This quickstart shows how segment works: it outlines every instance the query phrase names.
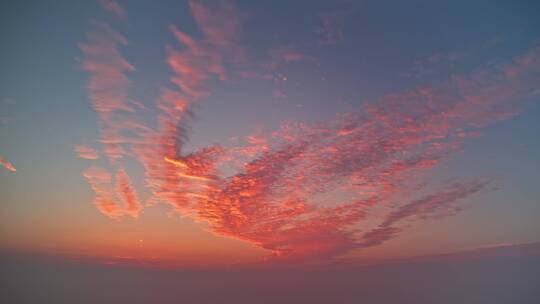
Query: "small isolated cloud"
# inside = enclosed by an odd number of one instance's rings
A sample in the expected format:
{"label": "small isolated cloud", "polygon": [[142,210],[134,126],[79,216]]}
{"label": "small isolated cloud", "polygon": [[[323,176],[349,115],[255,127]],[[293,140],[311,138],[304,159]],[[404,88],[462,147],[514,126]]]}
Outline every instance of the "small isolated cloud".
{"label": "small isolated cloud", "polygon": [[5,159],[1,156],[0,157],[0,165],[4,167],[6,169],[12,172],[16,172],[17,171],[14,165]]}
{"label": "small isolated cloud", "polygon": [[98,150],[90,147],[79,145],[75,145],[75,150],[79,157],[83,159],[94,160],[98,159],[100,158]]}

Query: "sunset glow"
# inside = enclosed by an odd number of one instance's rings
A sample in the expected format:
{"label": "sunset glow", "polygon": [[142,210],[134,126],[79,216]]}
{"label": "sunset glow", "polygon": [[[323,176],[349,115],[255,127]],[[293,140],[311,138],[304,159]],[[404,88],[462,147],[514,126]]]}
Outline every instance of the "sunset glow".
{"label": "sunset glow", "polygon": [[[540,256],[539,187],[540,157],[540,6],[533,1],[451,2],[410,1],[383,4],[377,1],[127,1],[101,0],[88,2],[54,1],[48,13],[40,1],[3,5],[8,29],[4,32],[3,71],[0,94],[0,156],[1,200],[0,248],[3,252],[42,257],[47,260],[110,267],[202,271],[322,271],[406,261],[440,261],[501,256]],[[348,297],[344,303],[361,303]]]}

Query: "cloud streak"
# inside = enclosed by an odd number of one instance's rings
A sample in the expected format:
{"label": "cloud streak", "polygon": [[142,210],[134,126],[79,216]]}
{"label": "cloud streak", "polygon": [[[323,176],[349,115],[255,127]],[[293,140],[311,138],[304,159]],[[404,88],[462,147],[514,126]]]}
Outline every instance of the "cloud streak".
{"label": "cloud streak", "polygon": [[91,75],[87,87],[90,94],[90,100],[95,110],[99,114],[101,125],[101,141],[105,146],[105,153],[111,161],[118,160],[127,154],[121,144],[129,140],[122,133],[122,125],[116,122],[126,120],[126,114],[134,112],[132,105],[128,102],[127,91],[129,80],[127,73],[136,69],[121,55],[119,47],[127,44],[127,39],[122,35],[111,28],[108,23],[96,22],[94,31],[88,33],[86,42],[78,44],[84,56],[82,62],[82,68]]}
{"label": "cloud streak", "polygon": [[[83,173],[95,193],[94,205],[104,214],[115,219],[128,215],[136,218],[142,209],[140,201],[127,173],[120,162],[123,158],[134,155],[134,147],[150,145],[147,141],[152,130],[137,120],[137,111],[141,107],[135,107],[136,103],[132,102],[128,96],[130,81],[128,74],[136,70],[122,54],[121,49],[128,44],[128,40],[108,23],[104,22],[93,22],[94,29],[88,33],[86,41],[78,45],[83,55],[81,62],[82,69],[90,74],[87,86],[90,101],[99,118],[100,126],[100,137],[98,141],[102,146],[104,151],[91,147],[80,145],[75,145],[75,150],[80,158],[88,160],[100,160],[102,155],[106,155],[106,161],[113,167],[117,167],[117,173],[113,176],[108,169],[96,166],[92,166]],[[119,18],[127,18],[125,10],[115,1],[98,1],[99,5],[105,10],[112,13]]]}
{"label": "cloud streak", "polygon": [[374,229],[370,231],[363,236],[363,241],[359,245],[360,248],[375,246],[379,245],[397,236],[397,234],[403,230],[397,226],[398,223],[411,218],[421,218],[421,219],[442,217],[455,214],[461,210],[461,206],[458,203],[463,200],[485,188],[489,183],[489,181],[482,181],[478,180],[467,183],[453,183],[446,189],[439,192],[423,196],[411,202],[399,207],[387,215],[383,222]]}
{"label": "cloud streak", "polygon": [[129,177],[124,169],[119,169],[116,174],[116,179],[117,193],[121,200],[124,204],[124,208],[125,212],[135,218],[136,218],[141,210],[141,204],[139,200],[136,192],[134,188],[131,184]]}
{"label": "cloud streak", "polygon": [[0,157],[0,165],[4,167],[6,169],[12,172],[16,172],[17,171],[15,167],[12,163],[5,159],[1,156]]}
{"label": "cloud streak", "polygon": [[83,174],[88,181],[95,194],[94,204],[95,204],[99,211],[108,216],[115,219],[122,216],[122,211],[117,203],[114,191],[112,187],[112,175],[104,169],[99,167],[90,167]]}
{"label": "cloud streak", "polygon": [[95,148],[89,147],[81,145],[75,145],[74,149],[80,158],[90,160],[96,160],[100,158],[99,153]]}
{"label": "cloud streak", "polygon": [[137,218],[142,209],[136,192],[132,185],[128,175],[123,169],[119,169],[113,178],[112,174],[102,167],[92,166],[86,170],[83,174],[88,181],[95,194],[94,203],[100,212],[107,216],[114,219],[118,219],[125,215]]}

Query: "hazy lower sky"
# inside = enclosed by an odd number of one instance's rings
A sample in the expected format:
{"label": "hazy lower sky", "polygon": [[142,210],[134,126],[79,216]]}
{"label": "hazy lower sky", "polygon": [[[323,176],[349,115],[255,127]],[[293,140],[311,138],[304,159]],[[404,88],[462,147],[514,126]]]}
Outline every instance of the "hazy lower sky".
{"label": "hazy lower sky", "polygon": [[305,267],[350,265],[492,247],[540,242],[540,102],[540,5],[535,1],[128,1],[65,1],[3,1],[1,5],[0,66],[0,249],[37,254],[86,257],[112,264],[128,262],[171,267],[205,268],[262,265]]}

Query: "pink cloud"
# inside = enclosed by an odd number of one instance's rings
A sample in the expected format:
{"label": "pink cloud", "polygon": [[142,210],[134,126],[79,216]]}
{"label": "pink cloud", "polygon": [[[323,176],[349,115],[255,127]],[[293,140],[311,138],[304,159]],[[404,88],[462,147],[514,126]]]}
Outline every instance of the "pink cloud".
{"label": "pink cloud", "polygon": [[5,159],[1,156],[0,157],[0,165],[4,167],[6,169],[12,172],[16,172],[17,171],[14,165]]}
{"label": "pink cloud", "polygon": [[95,193],[94,203],[100,212],[114,219],[119,219],[125,215],[129,215],[135,218],[137,218],[142,208],[135,190],[131,184],[129,177],[124,169],[119,169],[114,177],[109,171],[100,167],[94,166],[87,169],[84,173],[92,189]]}
{"label": "pink cloud", "polygon": [[[411,196],[412,183],[419,184],[423,175],[452,154],[464,140],[476,134],[478,129],[516,114],[516,101],[535,93],[534,76],[539,67],[528,65],[507,77],[508,66],[474,72],[430,87],[423,87],[385,96],[376,102],[367,105],[357,113],[348,114],[328,123],[311,126],[300,124],[286,125],[264,141],[266,149],[243,167],[237,175],[227,178],[216,178],[198,204],[199,218],[208,221],[216,233],[244,240],[273,251],[272,260],[304,260],[336,257],[352,249],[378,245],[397,236],[404,228],[397,225],[404,220],[418,220],[448,216],[460,211],[462,202],[485,187],[486,182],[478,181],[457,183],[406,203],[403,198]],[[390,211],[382,222],[366,232],[355,231],[354,227],[369,215],[373,206],[383,206]],[[352,199],[340,201],[317,200],[320,195],[352,192]]]}
{"label": "pink cloud", "polygon": [[200,39],[194,38],[175,27],[171,27],[171,31],[182,47],[178,49],[171,46],[167,47],[167,62],[173,73],[170,81],[174,88],[163,88],[157,107],[159,111],[157,132],[148,132],[146,140],[155,144],[134,147],[134,153],[145,169],[146,183],[152,190],[151,204],[158,202],[167,202],[177,209],[185,211],[193,206],[197,198],[202,197],[206,184],[212,180],[213,160],[220,157],[222,148],[207,147],[187,155],[183,152],[183,146],[188,134],[187,130],[194,116],[191,107],[197,102],[209,94],[206,82],[213,78],[227,80],[226,65],[227,60],[237,60],[239,50],[236,46],[239,28],[235,7],[229,2],[220,2],[211,7],[203,6],[200,2],[190,1],[189,5],[203,35]]}
{"label": "pink cloud", "polygon": [[122,216],[122,211],[116,202],[115,192],[112,187],[112,175],[105,169],[98,167],[89,167],[84,173],[84,175],[87,179],[91,187],[95,193],[94,203],[100,212],[108,216],[115,219]]}
{"label": "pink cloud", "polygon": [[120,197],[124,204],[124,208],[125,212],[132,216],[136,218],[141,210],[141,204],[139,201],[137,194],[135,190],[131,184],[129,177],[123,168],[117,171],[116,176],[117,193],[119,197]]}
{"label": "pink cloud", "polygon": [[105,152],[110,160],[116,160],[122,158],[126,153],[123,143],[122,129],[117,122],[127,119],[123,117],[134,112],[132,105],[128,100],[127,91],[129,84],[127,73],[136,70],[120,53],[120,47],[127,44],[127,39],[104,23],[95,23],[96,30],[88,33],[86,42],[78,45],[83,53],[82,68],[91,75],[87,86],[90,100],[95,110],[99,115],[102,124],[101,141],[105,146]]}
{"label": "pink cloud", "polygon": [[[449,157],[483,127],[516,114],[519,100],[537,93],[540,53],[535,49],[507,65],[478,70],[467,75],[455,76],[438,84],[415,88],[383,96],[351,113],[340,115],[332,120],[318,124],[288,123],[270,134],[248,136],[243,146],[226,147],[210,146],[186,153],[185,146],[190,124],[194,117],[192,106],[209,95],[208,80],[228,80],[227,65],[239,54],[234,42],[238,39],[239,26],[234,7],[228,2],[219,2],[213,8],[191,0],[189,5],[203,36],[196,39],[173,26],[170,30],[182,47],[168,47],[166,61],[172,72],[170,87],[164,87],[157,103],[157,126],[155,130],[137,122],[136,110],[127,99],[128,73],[135,70],[119,52],[128,41],[105,25],[98,25],[98,31],[89,34],[87,43],[80,45],[84,56],[83,68],[92,75],[88,86],[90,98],[102,124],[100,141],[111,164],[118,167],[121,157],[133,157],[141,163],[145,172],[145,184],[151,192],[149,204],[166,203],[182,214],[207,223],[211,231],[217,234],[245,241],[270,251],[268,262],[295,261],[325,261],[334,259],[351,250],[378,245],[396,237],[405,229],[402,222],[437,218],[457,213],[469,197],[485,188],[485,181],[456,182],[426,194],[424,175]],[[106,169],[92,167],[84,173],[96,195],[95,204],[101,212],[113,218],[129,215],[137,217],[141,209],[141,204],[126,172],[118,168],[115,179]],[[316,59],[285,48],[271,51],[272,62],[265,66],[272,72],[281,64]],[[232,162],[238,170],[225,176],[220,168]],[[385,210],[387,214],[375,216],[376,210]]]}
{"label": "pink cloud", "polygon": [[95,160],[100,158],[99,153],[96,149],[90,147],[79,145],[75,145],[75,150],[80,158],[85,159],[91,160]]}

